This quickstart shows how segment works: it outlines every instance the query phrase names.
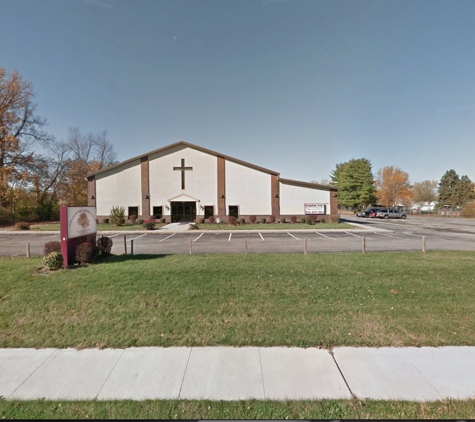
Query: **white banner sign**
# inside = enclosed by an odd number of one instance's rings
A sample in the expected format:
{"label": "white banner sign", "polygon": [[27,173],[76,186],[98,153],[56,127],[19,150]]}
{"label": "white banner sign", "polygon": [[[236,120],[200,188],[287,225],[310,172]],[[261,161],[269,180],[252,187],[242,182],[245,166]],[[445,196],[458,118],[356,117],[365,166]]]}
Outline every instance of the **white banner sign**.
{"label": "white banner sign", "polygon": [[68,207],[68,239],[74,238],[87,235],[96,233],[97,228],[96,225],[96,207]]}
{"label": "white banner sign", "polygon": [[305,215],[325,215],[326,213],[326,205],[321,203],[313,203],[309,204],[304,204],[304,211]]}

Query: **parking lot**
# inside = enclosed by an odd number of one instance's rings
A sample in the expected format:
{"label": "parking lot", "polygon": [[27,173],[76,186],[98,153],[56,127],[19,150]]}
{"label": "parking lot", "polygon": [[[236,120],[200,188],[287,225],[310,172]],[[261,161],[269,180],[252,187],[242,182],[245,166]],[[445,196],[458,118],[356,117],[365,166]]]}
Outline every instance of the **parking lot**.
{"label": "parking lot", "polygon": [[[360,219],[351,216],[344,218],[346,222],[358,223],[359,229],[352,230],[325,230],[316,225],[313,231],[288,231],[270,232],[265,230],[250,232],[209,231],[203,232],[192,231],[173,233],[157,231],[129,233],[125,235],[125,242],[127,246],[127,253],[131,253],[132,242],[134,254],[192,254],[243,253],[284,253],[304,253],[305,249],[308,253],[325,252],[362,251],[363,237],[365,238],[366,252],[395,251],[414,251],[421,250],[424,236],[427,250],[475,250],[475,222],[471,220],[440,218],[409,217],[405,220],[390,220]],[[59,233],[14,233],[1,232],[0,237],[0,256],[25,256],[28,242],[31,255],[43,255],[43,245],[48,241],[59,240]],[[112,252],[116,254],[124,254],[124,233],[119,232],[107,234],[114,242]]]}

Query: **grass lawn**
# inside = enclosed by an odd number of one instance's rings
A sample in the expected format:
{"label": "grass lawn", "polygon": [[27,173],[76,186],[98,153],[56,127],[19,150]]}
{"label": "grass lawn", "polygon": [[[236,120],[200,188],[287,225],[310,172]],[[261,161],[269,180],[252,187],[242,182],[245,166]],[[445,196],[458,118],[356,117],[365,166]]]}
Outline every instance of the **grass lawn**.
{"label": "grass lawn", "polygon": [[35,274],[35,268],[41,266],[41,258],[0,258],[0,347],[70,347],[81,348],[102,347],[123,348],[133,346],[212,346],[216,345],[326,347],[339,346],[422,346],[475,345],[475,280],[473,252],[431,252],[425,254],[418,252],[390,253],[376,253],[208,255],[145,255],[113,257],[99,264],[42,275]]}
{"label": "grass lawn", "polygon": [[10,401],[0,400],[0,414],[3,419],[145,419],[212,419],[216,420],[237,419],[346,419],[475,419],[475,400],[459,401],[455,400],[421,403],[397,401],[352,400],[290,401],[279,402],[248,400],[238,401],[188,401],[184,400],[106,401]]}
{"label": "grass lawn", "polygon": [[358,227],[345,223],[317,223],[312,225],[297,223],[277,223],[255,224],[250,224],[232,226],[225,224],[198,224],[199,230],[254,230],[258,231],[271,230],[283,230],[287,231],[304,230],[312,230],[335,229],[342,229],[346,230],[351,229],[358,229]]}

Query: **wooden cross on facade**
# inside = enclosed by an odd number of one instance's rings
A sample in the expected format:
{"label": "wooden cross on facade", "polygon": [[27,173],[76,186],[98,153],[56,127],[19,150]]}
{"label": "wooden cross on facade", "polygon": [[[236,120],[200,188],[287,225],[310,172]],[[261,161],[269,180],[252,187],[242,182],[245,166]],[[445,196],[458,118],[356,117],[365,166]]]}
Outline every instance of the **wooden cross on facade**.
{"label": "wooden cross on facade", "polygon": [[181,171],[181,189],[184,190],[185,188],[185,171],[189,171],[193,170],[193,167],[185,167],[185,159],[181,159],[181,167],[173,167],[173,170],[180,171]]}

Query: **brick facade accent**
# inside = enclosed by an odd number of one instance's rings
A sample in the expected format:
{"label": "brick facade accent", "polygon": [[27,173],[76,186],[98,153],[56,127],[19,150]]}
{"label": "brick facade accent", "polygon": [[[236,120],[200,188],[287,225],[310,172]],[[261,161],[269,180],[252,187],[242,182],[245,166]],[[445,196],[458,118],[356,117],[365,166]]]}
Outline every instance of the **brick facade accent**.
{"label": "brick facade accent", "polygon": [[[226,217],[226,201],[225,194],[226,196],[225,180],[225,158],[223,157],[217,156],[217,200],[218,208],[217,213],[218,217],[222,219]],[[223,195],[225,197],[220,197]]]}
{"label": "brick facade accent", "polygon": [[142,209],[141,216],[144,218],[148,218],[150,215],[150,194],[149,171],[149,163],[148,156],[141,158],[141,185],[142,205]]}
{"label": "brick facade accent", "polygon": [[330,190],[330,215],[331,215],[335,216],[338,215],[338,191],[336,190]]}
{"label": "brick facade accent", "polygon": [[271,175],[271,211],[273,216],[277,219],[279,219],[280,215],[280,193],[278,176],[276,175]]}
{"label": "brick facade accent", "polygon": [[96,193],[95,176],[90,176],[87,180],[87,205],[90,206],[96,206]]}

